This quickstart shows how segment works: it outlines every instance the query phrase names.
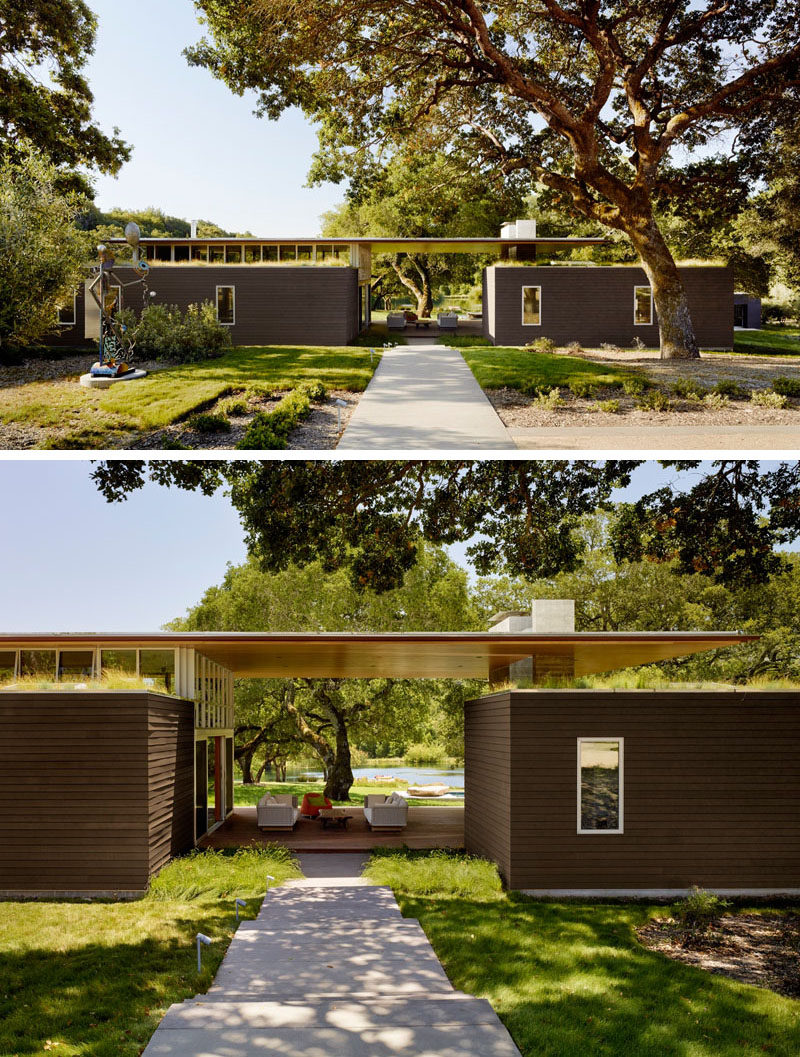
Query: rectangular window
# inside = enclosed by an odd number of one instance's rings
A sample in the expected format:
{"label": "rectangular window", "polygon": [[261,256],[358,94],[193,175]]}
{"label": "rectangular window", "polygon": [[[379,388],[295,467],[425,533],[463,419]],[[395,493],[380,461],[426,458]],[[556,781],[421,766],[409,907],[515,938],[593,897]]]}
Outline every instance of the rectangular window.
{"label": "rectangular window", "polygon": [[317,245],[316,250],[316,257],[317,261],[332,261],[334,251],[332,246],[324,244],[322,245]]}
{"label": "rectangular window", "polygon": [[209,259],[210,263],[224,263],[225,259],[225,251],[224,246],[218,245],[211,245],[209,248]]}
{"label": "rectangular window", "polygon": [[338,261],[349,261],[350,250],[349,246],[337,245],[334,250],[336,259]]}
{"label": "rectangular window", "polygon": [[102,673],[115,672],[128,675],[137,675],[137,650],[101,650],[101,667]]}
{"label": "rectangular window", "polygon": [[268,262],[278,262],[278,245],[265,245],[262,249],[262,260]]}
{"label": "rectangular window", "polygon": [[304,261],[310,262],[313,257],[313,247],[310,245],[298,245],[297,250],[297,260]]}
{"label": "rectangular window", "polygon": [[235,287],[231,286],[217,286],[216,290],[217,302],[217,318],[220,323],[226,325],[233,325],[235,322]]}
{"label": "rectangular window", "polygon": [[71,681],[75,679],[91,678],[93,673],[93,659],[94,655],[92,650],[63,650],[59,652],[58,680]]}
{"label": "rectangular window", "polygon": [[536,325],[537,326],[541,325],[541,286],[526,286],[522,288],[522,324],[526,326]]}
{"label": "rectangular window", "polygon": [[155,246],[155,261],[170,262],[172,259],[172,245],[161,245],[159,244]]}
{"label": "rectangular window", "polygon": [[227,245],[225,248],[225,263],[241,264],[243,260],[243,247],[240,245]]}
{"label": "rectangular window", "polygon": [[186,245],[176,245],[174,248],[174,261],[177,263],[185,263],[189,261],[190,257],[190,248]]}
{"label": "rectangular window", "polygon": [[54,680],[56,673],[56,655],[55,650],[22,650],[20,654],[20,675],[24,677],[43,678]]}
{"label": "rectangular window", "polygon": [[261,245],[245,244],[245,263],[251,264],[252,263],[260,263],[262,258],[261,255]]}
{"label": "rectangular window", "polygon": [[206,263],[208,262],[208,247],[201,245],[195,245],[191,247],[191,259],[193,262]]}
{"label": "rectangular window", "polygon": [[652,292],[650,286],[634,286],[634,325],[652,325],[653,321],[653,311]]}
{"label": "rectangular window", "polygon": [[16,666],[16,651],[0,651],[0,685],[2,685],[13,682],[15,678]]}
{"label": "rectangular window", "polygon": [[577,792],[578,802],[577,823],[578,833],[623,833],[623,739],[578,738],[578,761]]}
{"label": "rectangular window", "polygon": [[72,298],[64,305],[59,308],[58,313],[58,324],[61,326],[73,326],[76,324],[77,304],[77,293],[73,293]]}
{"label": "rectangular window", "polygon": [[282,245],[280,248],[280,257],[281,261],[297,260],[297,247],[290,245]]}
{"label": "rectangular window", "polygon": [[171,693],[174,687],[175,659],[175,650],[151,650],[141,649],[140,654],[140,675],[147,683],[152,685],[154,689]]}

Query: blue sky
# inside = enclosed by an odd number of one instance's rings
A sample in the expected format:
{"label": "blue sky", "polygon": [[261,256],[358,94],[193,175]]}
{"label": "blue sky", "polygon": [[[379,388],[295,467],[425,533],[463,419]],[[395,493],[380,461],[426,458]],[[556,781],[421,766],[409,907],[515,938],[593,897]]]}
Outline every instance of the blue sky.
{"label": "blue sky", "polygon": [[[3,574],[0,583],[0,631],[123,631],[154,630],[198,601],[205,589],[221,580],[228,562],[238,563],[246,557],[238,516],[222,495],[211,497],[148,485],[121,504],[106,504],[90,480],[91,465],[87,460],[0,460],[0,487],[5,515],[0,520],[0,553],[3,557]],[[652,461],[637,471],[632,485],[620,498],[633,498],[668,478],[669,474]],[[463,560],[463,546],[450,548],[455,560]]]}
{"label": "blue sky", "polygon": [[139,0],[125,5],[116,0],[88,0],[99,21],[95,53],[86,70],[95,97],[94,116],[107,133],[116,125],[124,139],[134,147],[133,157],[116,178],[98,176],[96,201],[100,208],[158,206],[171,215],[212,220],[231,230],[278,236],[319,234],[319,215],[343,198],[343,188],[331,185],[315,189],[303,188],[317,138],[300,112],[294,112],[273,123],[253,116],[253,96],[238,97],[204,70],[189,67],[181,51],[203,35],[191,0]]}

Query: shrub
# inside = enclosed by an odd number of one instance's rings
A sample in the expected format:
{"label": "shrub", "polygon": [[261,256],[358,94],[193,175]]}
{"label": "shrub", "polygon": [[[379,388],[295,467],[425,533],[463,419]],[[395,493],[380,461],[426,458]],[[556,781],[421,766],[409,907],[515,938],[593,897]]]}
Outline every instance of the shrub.
{"label": "shrub", "polygon": [[781,376],[774,379],[772,383],[772,388],[775,393],[791,398],[800,398],[800,379],[795,379]]}
{"label": "shrub", "polygon": [[712,391],[721,395],[726,396],[734,400],[744,400],[748,399],[750,395],[750,391],[732,379],[721,379],[712,387]]}
{"label": "shrub", "polygon": [[552,353],[557,347],[556,343],[551,338],[545,337],[539,337],[528,343],[527,343],[525,347],[537,353]]}
{"label": "shrub", "polygon": [[669,399],[665,393],[658,389],[653,389],[643,393],[637,400],[637,406],[641,409],[645,410],[668,411],[673,409]]}
{"label": "shrub", "polygon": [[622,388],[626,395],[633,396],[638,396],[644,393],[652,385],[647,379],[639,375],[632,375],[623,379]]}
{"label": "shrub", "polygon": [[271,412],[260,412],[254,417],[242,439],[236,445],[237,449],[273,450],[286,448],[288,434],[310,411],[310,400],[308,394],[296,388],[288,393]]}
{"label": "shrub", "polygon": [[695,379],[691,378],[678,378],[672,384],[670,388],[672,393],[679,398],[702,397],[708,392],[705,387]]}
{"label": "shrub", "polygon": [[584,351],[583,347],[579,341],[572,341],[565,346],[565,350],[568,354],[578,356],[582,355]]}
{"label": "shrub", "polygon": [[688,895],[672,907],[672,915],[682,928],[684,945],[700,940],[714,924],[718,923],[724,912],[728,910],[731,904],[713,893],[693,885]]}
{"label": "shrub", "polygon": [[390,885],[394,890],[410,896],[455,897],[477,902],[494,900],[502,896],[502,884],[495,864],[462,852],[441,849],[421,850],[390,848],[378,848],[373,850],[364,872],[373,884]]}
{"label": "shrub", "polygon": [[554,410],[565,405],[562,399],[560,389],[556,387],[546,389],[539,389],[535,394],[534,401],[537,406],[544,410]]}
{"label": "shrub", "polygon": [[135,351],[139,356],[178,363],[195,362],[221,356],[232,344],[229,329],[218,322],[213,304],[207,301],[199,305],[190,305],[184,315],[178,307],[159,304],[146,306],[139,321],[129,309],[119,313],[118,319],[126,325],[130,333],[135,335]]}
{"label": "shrub", "polygon": [[596,394],[599,388],[598,383],[590,380],[574,379],[569,382],[569,389],[575,397],[592,399]]}
{"label": "shrub", "polygon": [[201,433],[208,433],[225,432],[230,431],[231,427],[228,419],[221,414],[199,413],[191,416],[188,420],[187,424],[189,428]]}
{"label": "shrub", "polygon": [[616,344],[612,343],[602,342],[599,347],[604,351],[614,354],[619,353],[623,350]]}
{"label": "shrub", "polygon": [[319,402],[324,401],[327,395],[327,390],[324,384],[318,380],[300,383],[297,388],[301,393],[305,393],[311,402]]}
{"label": "shrub", "polygon": [[250,410],[246,399],[240,396],[233,396],[219,402],[217,406],[217,411],[229,417],[239,416],[247,414]]}
{"label": "shrub", "polygon": [[782,409],[788,407],[788,396],[768,390],[753,390],[751,394],[751,402],[758,406],[775,409]]}
{"label": "shrub", "polygon": [[621,411],[619,399],[608,399],[606,400],[599,401],[594,405],[598,411],[611,414],[617,414]]}
{"label": "shrub", "polygon": [[715,391],[710,391],[702,399],[704,406],[711,410],[721,410],[728,406],[730,402],[729,396]]}
{"label": "shrub", "polygon": [[266,873],[270,873],[278,884],[287,879],[301,876],[298,866],[288,849],[278,844],[269,844],[262,848],[240,848],[233,852],[195,849],[184,856],[172,860],[150,881],[148,898],[154,900],[176,900],[231,899],[234,895],[245,898],[263,898]]}
{"label": "shrub", "polygon": [[644,341],[637,335],[632,340],[631,344],[631,348],[638,350],[642,350],[647,347]]}

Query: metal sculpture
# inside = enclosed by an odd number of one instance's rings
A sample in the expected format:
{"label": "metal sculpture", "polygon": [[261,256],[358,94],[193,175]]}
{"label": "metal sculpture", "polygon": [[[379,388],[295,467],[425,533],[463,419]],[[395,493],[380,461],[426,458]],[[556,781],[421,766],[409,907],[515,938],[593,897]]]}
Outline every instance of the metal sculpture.
{"label": "metal sculpture", "polygon": [[[142,285],[143,309],[148,301],[147,280],[150,271],[148,263],[139,256],[140,229],[136,223],[129,221],[124,232],[126,240],[133,250],[131,262],[116,262],[109,248],[103,244],[98,245],[98,264],[92,267],[94,277],[88,289],[99,309],[99,358],[90,370],[90,378],[119,378],[132,374],[136,333],[117,317],[118,306],[118,292],[130,286]],[[134,272],[133,277],[125,281],[124,272]]]}

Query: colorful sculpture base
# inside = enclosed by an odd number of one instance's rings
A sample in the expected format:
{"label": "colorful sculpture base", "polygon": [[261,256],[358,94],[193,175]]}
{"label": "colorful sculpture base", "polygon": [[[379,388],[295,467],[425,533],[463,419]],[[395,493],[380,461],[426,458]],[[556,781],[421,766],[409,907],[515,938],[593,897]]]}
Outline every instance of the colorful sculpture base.
{"label": "colorful sculpture base", "polygon": [[129,369],[125,374],[117,375],[96,375],[92,373],[88,373],[79,377],[80,385],[86,388],[108,388],[116,383],[139,379],[145,377],[147,373],[145,370],[137,369]]}

